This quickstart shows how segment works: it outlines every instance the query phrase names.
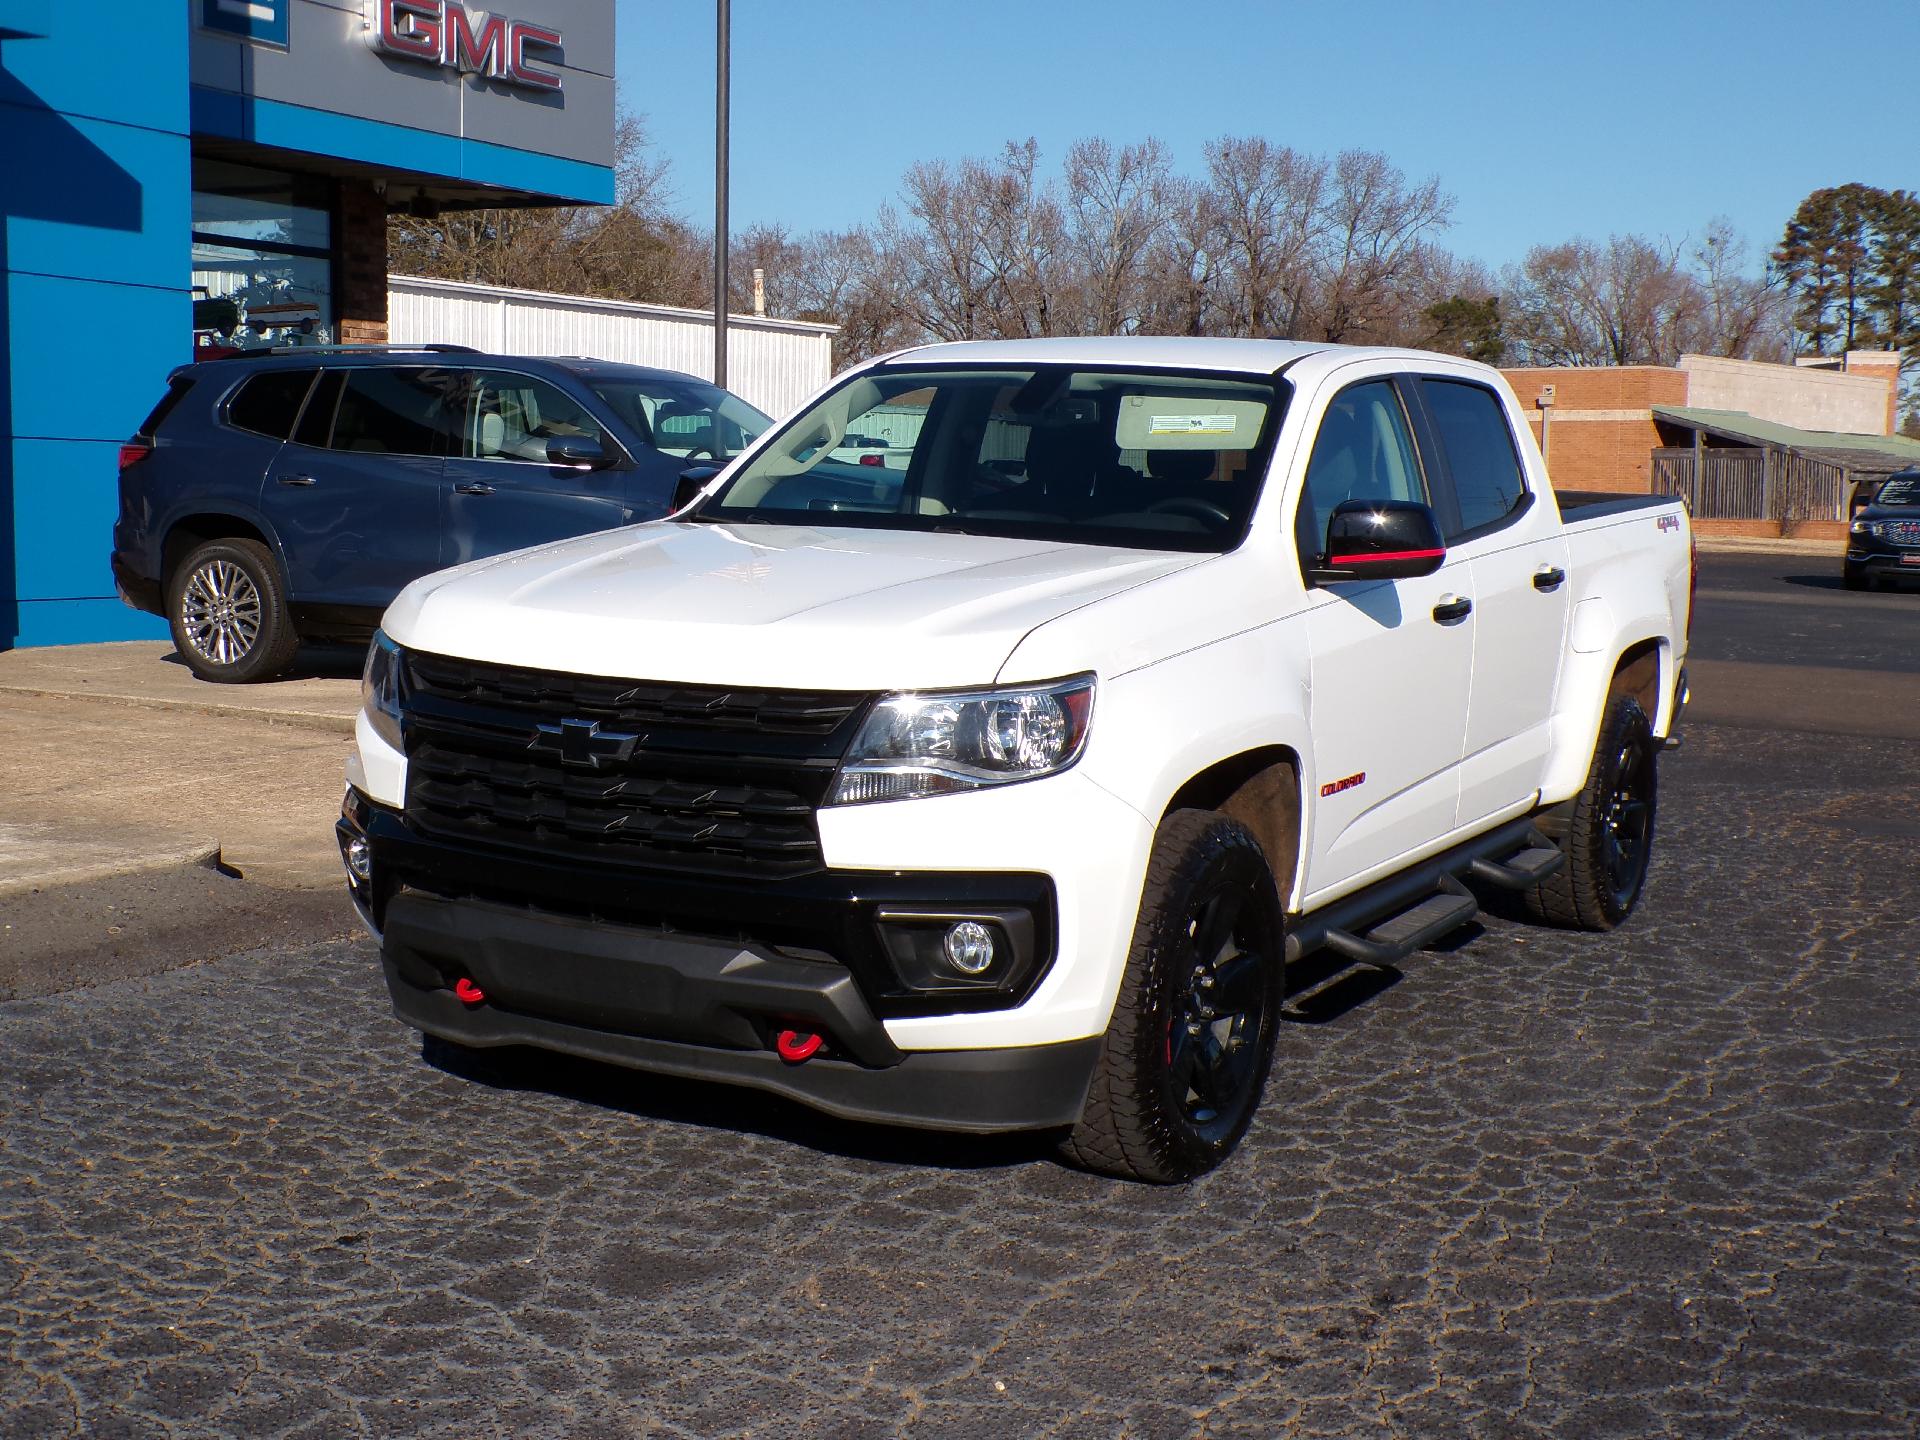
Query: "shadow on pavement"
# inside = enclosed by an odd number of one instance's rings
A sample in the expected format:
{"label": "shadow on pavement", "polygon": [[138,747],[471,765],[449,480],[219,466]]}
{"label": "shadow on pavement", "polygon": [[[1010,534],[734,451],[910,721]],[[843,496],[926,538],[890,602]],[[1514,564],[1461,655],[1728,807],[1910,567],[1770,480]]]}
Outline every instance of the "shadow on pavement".
{"label": "shadow on pavement", "polygon": [[1839,574],[1810,575],[1790,575],[1781,577],[1783,583],[1798,587],[1837,591],[1844,589]]}
{"label": "shadow on pavement", "polygon": [[[366,647],[346,644],[309,644],[301,645],[291,666],[284,672],[270,679],[256,682],[242,688],[269,691],[275,683],[312,679],[351,679],[360,677],[365,663]],[[187,669],[186,661],[176,652],[169,652],[160,657],[162,663]]]}

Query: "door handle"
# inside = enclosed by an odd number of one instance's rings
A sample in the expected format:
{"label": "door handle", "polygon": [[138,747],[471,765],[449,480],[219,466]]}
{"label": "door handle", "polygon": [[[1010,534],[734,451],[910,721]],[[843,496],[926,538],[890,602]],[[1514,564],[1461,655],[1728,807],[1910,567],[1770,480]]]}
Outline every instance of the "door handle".
{"label": "door handle", "polygon": [[465,484],[456,485],[454,489],[456,494],[478,496],[492,495],[496,488],[483,482],[474,482]]}
{"label": "door handle", "polygon": [[1452,594],[1444,594],[1432,609],[1432,616],[1435,621],[1443,625],[1457,624],[1468,616],[1472,609],[1472,602],[1469,598]]}
{"label": "door handle", "polygon": [[308,475],[289,474],[277,476],[277,483],[282,486],[291,487],[311,487],[317,484],[315,477]]}
{"label": "door handle", "polygon": [[1535,589],[1545,593],[1549,593],[1558,589],[1563,583],[1566,577],[1564,569],[1556,566],[1542,566],[1533,574],[1532,583]]}

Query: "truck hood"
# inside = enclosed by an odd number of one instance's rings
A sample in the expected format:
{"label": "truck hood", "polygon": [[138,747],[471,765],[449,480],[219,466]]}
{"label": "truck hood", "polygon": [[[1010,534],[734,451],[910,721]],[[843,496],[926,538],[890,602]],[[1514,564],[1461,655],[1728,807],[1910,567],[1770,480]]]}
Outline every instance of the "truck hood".
{"label": "truck hood", "polygon": [[401,645],[437,653],[554,671],[714,684],[823,689],[903,689],[982,684],[994,680],[1012,650],[1030,630],[1071,611],[1216,557],[941,533],[660,521],[496,557],[426,577],[405,589],[386,613],[384,628]]}

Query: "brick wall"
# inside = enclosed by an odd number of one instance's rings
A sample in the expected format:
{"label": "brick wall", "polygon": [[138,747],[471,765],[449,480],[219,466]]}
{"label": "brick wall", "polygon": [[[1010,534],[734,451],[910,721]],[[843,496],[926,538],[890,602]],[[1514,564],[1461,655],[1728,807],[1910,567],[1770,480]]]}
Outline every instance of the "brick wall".
{"label": "brick wall", "polygon": [[335,308],[340,344],[387,343],[387,217],[384,201],[368,183],[342,182],[339,188],[336,241],[337,253]]}
{"label": "brick wall", "polygon": [[1541,411],[1535,404],[1544,384],[1556,387],[1545,447],[1549,473],[1557,489],[1647,493],[1651,485],[1651,457],[1660,440],[1650,411],[1653,404],[1686,405],[1688,377],[1676,368],[1649,366],[1597,368],[1517,368],[1503,371],[1528,417],[1536,442],[1541,436]]}

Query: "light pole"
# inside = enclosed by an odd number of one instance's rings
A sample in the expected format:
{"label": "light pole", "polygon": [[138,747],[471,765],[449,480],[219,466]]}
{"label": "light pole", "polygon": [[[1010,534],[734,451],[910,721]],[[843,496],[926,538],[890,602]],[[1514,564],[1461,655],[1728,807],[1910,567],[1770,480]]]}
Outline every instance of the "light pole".
{"label": "light pole", "polygon": [[725,388],[727,382],[727,344],[729,153],[730,0],[717,0],[717,64],[716,175],[714,253],[714,385]]}

